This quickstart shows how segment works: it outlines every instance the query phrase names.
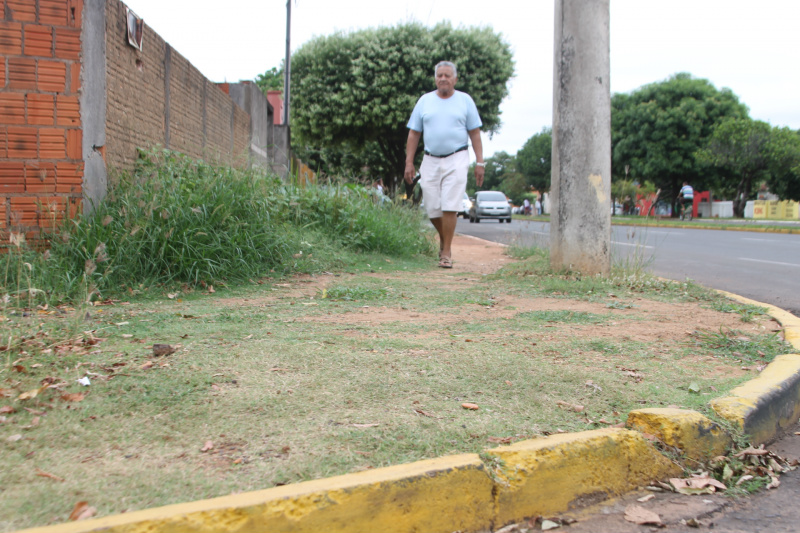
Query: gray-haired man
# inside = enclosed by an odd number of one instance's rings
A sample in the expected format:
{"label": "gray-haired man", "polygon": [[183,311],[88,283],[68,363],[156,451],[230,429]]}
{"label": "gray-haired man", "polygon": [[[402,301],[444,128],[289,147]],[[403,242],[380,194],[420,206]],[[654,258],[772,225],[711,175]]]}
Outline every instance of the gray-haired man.
{"label": "gray-haired man", "polygon": [[424,132],[425,155],[420,168],[420,184],[427,213],[440,238],[439,267],[452,268],[452,252],[451,247],[457,220],[466,186],[469,163],[468,143],[471,139],[477,162],[475,173],[477,187],[483,186],[484,167],[480,129],[482,123],[474,102],[468,94],[455,90],[457,79],[457,69],[453,63],[444,61],[435,66],[436,91],[425,94],[417,102],[407,126],[409,130],[406,151],[406,165],[404,178],[407,183],[412,183],[416,172],[414,158],[420,139]]}

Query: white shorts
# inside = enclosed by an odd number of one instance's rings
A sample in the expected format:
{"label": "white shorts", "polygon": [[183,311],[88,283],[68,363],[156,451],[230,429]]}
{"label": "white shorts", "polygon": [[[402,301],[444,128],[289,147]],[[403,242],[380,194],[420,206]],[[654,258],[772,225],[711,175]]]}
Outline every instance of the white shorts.
{"label": "white shorts", "polygon": [[469,151],[465,150],[444,158],[439,158],[425,155],[420,168],[420,184],[423,194],[423,201],[429,218],[441,218],[444,212],[461,212],[463,197],[466,190],[469,161]]}

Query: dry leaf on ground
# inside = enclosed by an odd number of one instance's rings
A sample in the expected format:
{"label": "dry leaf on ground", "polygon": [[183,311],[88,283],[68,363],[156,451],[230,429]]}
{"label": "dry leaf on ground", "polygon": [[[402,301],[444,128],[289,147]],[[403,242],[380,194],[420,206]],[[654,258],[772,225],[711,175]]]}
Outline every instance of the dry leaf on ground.
{"label": "dry leaf on ground", "polygon": [[60,482],[64,482],[66,480],[65,479],[55,475],[48,472],[43,471],[37,468],[36,469],[36,476],[43,477],[55,480]]}
{"label": "dry leaf on ground", "polygon": [[350,424],[354,427],[359,428],[365,428],[376,427],[380,425],[377,423],[371,423],[363,424],[353,423],[355,424]]}
{"label": "dry leaf on ground", "polygon": [[634,505],[629,505],[625,511],[624,519],[639,525],[661,525],[661,520],[659,515],[640,506]]}
{"label": "dry leaf on ground", "polygon": [[574,404],[562,401],[558,401],[556,402],[558,406],[575,412],[580,412],[584,411],[584,405]]}
{"label": "dry leaf on ground", "polygon": [[466,403],[462,403],[462,408],[469,410],[477,410],[480,408],[477,404],[465,402]]}
{"label": "dry leaf on ground", "polygon": [[212,441],[208,440],[200,450],[202,452],[206,452],[211,450],[215,447]]}
{"label": "dry leaf on ground", "polygon": [[79,501],[75,506],[68,519],[72,521],[77,521],[87,519],[93,517],[96,513],[96,508],[90,507],[86,501]]}

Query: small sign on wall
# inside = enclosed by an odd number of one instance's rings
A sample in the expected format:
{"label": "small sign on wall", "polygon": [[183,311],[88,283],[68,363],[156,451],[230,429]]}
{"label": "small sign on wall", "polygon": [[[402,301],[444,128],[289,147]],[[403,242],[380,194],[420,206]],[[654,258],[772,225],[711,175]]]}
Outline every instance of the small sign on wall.
{"label": "small sign on wall", "polygon": [[142,49],[143,35],[143,19],[137,16],[131,9],[126,7],[127,21],[127,31],[128,43],[135,48],[141,51]]}

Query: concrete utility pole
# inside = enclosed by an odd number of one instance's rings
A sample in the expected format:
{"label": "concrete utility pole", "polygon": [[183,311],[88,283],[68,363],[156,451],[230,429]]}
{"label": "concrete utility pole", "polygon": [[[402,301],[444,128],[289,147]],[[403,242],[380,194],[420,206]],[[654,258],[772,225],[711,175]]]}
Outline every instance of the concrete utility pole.
{"label": "concrete utility pole", "polygon": [[284,68],[284,98],[282,124],[289,126],[290,87],[291,58],[290,45],[291,13],[291,0],[287,0],[286,31],[286,44]]}
{"label": "concrete utility pole", "polygon": [[550,247],[551,266],[556,269],[568,268],[588,275],[597,274],[607,275],[610,270],[610,196],[611,174],[610,87],[609,0],[555,0],[554,80]]}

